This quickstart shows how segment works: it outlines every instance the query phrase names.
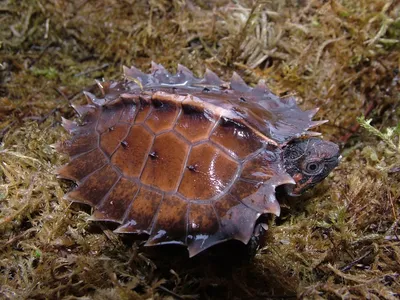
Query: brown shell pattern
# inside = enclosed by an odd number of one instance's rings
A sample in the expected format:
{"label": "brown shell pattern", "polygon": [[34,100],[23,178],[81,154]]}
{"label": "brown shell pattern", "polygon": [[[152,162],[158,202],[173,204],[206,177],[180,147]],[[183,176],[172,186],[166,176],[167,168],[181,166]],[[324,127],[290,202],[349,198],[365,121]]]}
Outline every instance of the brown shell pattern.
{"label": "brown shell pattern", "polygon": [[267,89],[262,80],[255,88],[249,88],[238,75],[234,74],[230,82],[224,82],[208,69],[203,78],[195,78],[188,69],[180,65],[176,74],[172,75],[161,66],[153,63],[151,73],[146,74],[133,67],[124,69],[125,80],[118,82],[98,82],[103,96],[98,98],[89,93],[85,93],[89,103],[84,106],[73,106],[83,121],[79,124],[63,118],[63,126],[72,135],[71,139],[57,145],[58,149],[71,157],[70,162],[58,170],[59,177],[76,181],[78,187],[67,194],[67,199],[88,204],[94,207],[93,219],[120,223],[117,233],[145,233],[149,235],[146,245],[175,244],[187,245],[191,257],[215,244],[231,239],[237,239],[247,244],[252,234],[256,221],[261,214],[272,213],[279,215],[280,208],[275,196],[275,189],[278,185],[295,183],[284,170],[281,160],[281,146],[294,138],[312,133],[308,129],[321,124],[311,120],[317,110],[301,111],[292,97],[280,98]]}

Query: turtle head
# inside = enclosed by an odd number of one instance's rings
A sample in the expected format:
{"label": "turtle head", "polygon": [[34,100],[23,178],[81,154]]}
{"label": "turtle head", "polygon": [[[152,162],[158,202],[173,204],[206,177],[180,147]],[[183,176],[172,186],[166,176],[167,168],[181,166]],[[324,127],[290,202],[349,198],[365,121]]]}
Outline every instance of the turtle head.
{"label": "turtle head", "polygon": [[297,196],[301,194],[306,190],[312,187],[321,181],[338,165],[341,158],[339,151],[339,147],[334,143],[316,138],[310,138],[308,139],[298,139],[291,142],[283,148],[283,160],[286,171],[291,175],[296,183],[295,185],[287,185],[286,190],[290,196]]}

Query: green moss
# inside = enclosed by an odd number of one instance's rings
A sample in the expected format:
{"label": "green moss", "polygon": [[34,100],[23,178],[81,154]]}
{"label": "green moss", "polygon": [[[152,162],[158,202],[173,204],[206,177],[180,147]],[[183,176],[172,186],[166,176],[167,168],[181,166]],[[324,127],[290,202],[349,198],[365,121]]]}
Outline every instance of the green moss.
{"label": "green moss", "polygon": [[[254,5],[249,1],[101,1],[10,1],[1,9],[0,40],[0,299],[91,298],[95,299],[224,298],[234,299],[253,298],[371,298],[394,299],[400,294],[399,278],[400,250],[398,239],[400,165],[398,152],[400,115],[398,92],[398,39],[399,9],[393,1],[376,0],[344,1],[259,1]],[[95,78],[121,79],[121,65],[133,65],[147,71],[152,59],[173,71],[180,62],[201,76],[207,66],[228,80],[233,71],[239,72],[251,85],[264,78],[274,92],[296,94],[303,108],[321,107],[317,117],[331,121],[321,128],[325,138],[341,144],[343,159],[339,167],[310,194],[298,199],[280,199],[284,204],[280,218],[270,220],[265,246],[250,263],[239,263],[238,244],[188,260],[180,248],[143,249],[140,243],[115,235],[107,224],[89,223],[89,208],[64,201],[62,196],[73,186],[55,177],[55,169],[67,161],[49,146],[67,137],[60,125],[61,117],[75,118],[69,103],[83,101],[80,91],[93,88]]]}
{"label": "green moss", "polygon": [[51,67],[47,69],[42,69],[32,68],[31,71],[35,76],[44,76],[48,79],[50,80],[54,80],[58,78],[58,73],[56,69],[52,67]]}
{"label": "green moss", "polygon": [[365,157],[370,160],[372,164],[374,164],[375,168],[382,171],[386,173],[397,173],[396,169],[400,169],[400,122],[394,127],[389,127],[385,129],[385,132],[382,132],[371,125],[372,119],[366,120],[363,116],[357,119],[362,127],[366,129],[370,134],[377,137],[383,141],[376,146],[377,147],[366,146],[362,152]]}

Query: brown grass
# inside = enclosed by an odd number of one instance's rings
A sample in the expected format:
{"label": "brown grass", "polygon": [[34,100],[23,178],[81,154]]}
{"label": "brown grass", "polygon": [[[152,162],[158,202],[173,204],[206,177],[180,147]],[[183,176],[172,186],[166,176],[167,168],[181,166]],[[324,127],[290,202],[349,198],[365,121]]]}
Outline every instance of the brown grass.
{"label": "brown grass", "polygon": [[[237,299],[294,298],[397,299],[400,294],[400,242],[398,236],[400,185],[400,149],[391,149],[386,141],[370,129],[359,128],[356,118],[366,114],[373,119],[372,125],[384,134],[386,129],[400,125],[399,71],[400,7],[395,0],[327,1],[310,0],[296,1],[217,1],[178,0],[170,1],[60,0],[16,1],[8,0],[0,11],[0,298],[9,299],[176,299]],[[162,248],[152,251],[144,250],[140,245],[115,234],[105,225],[86,222],[90,211],[61,199],[71,187],[70,183],[56,179],[53,171],[66,161],[49,146],[67,136],[60,126],[61,115],[69,119],[75,114],[68,104],[78,99],[83,88],[91,89],[95,78],[119,79],[122,65],[132,65],[147,70],[152,59],[173,71],[180,62],[201,76],[207,66],[227,80],[234,70],[252,84],[262,77],[277,94],[297,94],[302,108],[322,107],[317,117],[331,121],[321,129],[325,137],[342,145],[344,159],[335,172],[310,195],[287,203],[282,218],[271,221],[266,245],[251,262],[242,262],[236,254],[226,255],[239,244],[229,245],[218,253],[203,254],[188,261],[181,249]],[[389,139],[397,146],[400,138],[394,133]]]}

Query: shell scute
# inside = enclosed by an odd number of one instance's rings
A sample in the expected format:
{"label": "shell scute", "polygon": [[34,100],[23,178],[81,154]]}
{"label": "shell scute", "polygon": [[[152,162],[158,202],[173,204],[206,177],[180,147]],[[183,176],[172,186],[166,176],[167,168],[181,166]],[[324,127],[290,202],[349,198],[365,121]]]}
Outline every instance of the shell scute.
{"label": "shell scute", "polygon": [[176,75],[174,76],[176,81],[176,83],[183,83],[194,80],[193,74],[189,69],[184,66],[180,64],[178,64],[177,71]]}
{"label": "shell scute", "polygon": [[139,79],[142,85],[144,85],[148,83],[149,76],[138,69],[136,67],[132,66],[129,68],[128,68],[125,66],[123,66],[123,72],[125,77],[129,80],[130,78]]}
{"label": "shell scute", "polygon": [[123,110],[124,105],[121,103],[118,104],[112,107],[106,107],[102,109],[102,112],[97,125],[97,130],[100,134],[108,130],[116,125],[119,121],[121,117]]}
{"label": "shell scute", "polygon": [[213,86],[221,86],[224,82],[213,72],[209,69],[206,69],[204,76],[204,78],[202,81],[202,83]]}
{"label": "shell scute", "polygon": [[187,228],[187,217],[188,202],[175,195],[166,195],[160,205],[159,210],[156,215],[153,228],[151,230],[151,234],[146,244],[146,245],[165,244],[186,244]]}
{"label": "shell scute", "polygon": [[242,92],[247,92],[251,90],[251,89],[239,75],[235,72],[234,72],[231,79],[230,86],[231,84],[231,89]]}
{"label": "shell scute", "polygon": [[255,152],[259,149],[263,147],[264,143],[263,139],[258,136],[250,128],[236,125],[235,122],[228,120],[222,120],[217,126],[211,135],[210,139],[219,145],[221,145],[226,151],[239,158],[242,159],[251,154]]}
{"label": "shell scute", "polygon": [[161,64],[156,64],[155,62],[151,62],[151,70],[152,76],[155,80],[156,83],[174,83],[170,81],[173,77],[172,74],[167,71]]}
{"label": "shell scute", "polygon": [[140,104],[137,110],[137,113],[135,117],[135,124],[139,124],[144,122],[145,121],[152,110],[153,108],[150,104],[145,101],[140,101]]}
{"label": "shell scute", "polygon": [[268,184],[263,184],[260,182],[250,182],[239,180],[235,185],[231,191],[231,195],[232,195],[237,199],[241,201],[244,205],[250,208],[255,211],[259,212],[263,214],[268,213],[273,213],[279,216],[280,212],[280,207],[275,197],[275,188]]}
{"label": "shell scute", "polygon": [[279,169],[279,157],[282,152],[278,149],[274,149],[270,146],[269,149],[264,149],[255,156],[249,159],[244,163],[242,171],[240,175],[242,179],[259,182],[263,182],[269,180]]}
{"label": "shell scute", "polygon": [[154,101],[154,106],[151,112],[146,119],[145,124],[156,134],[169,129],[172,129],[175,124],[175,120],[178,115],[179,111],[178,107],[172,103],[164,103],[160,101]]}
{"label": "shell scute", "polygon": [[[209,136],[215,124],[216,120],[203,111],[196,108],[191,105],[184,105],[182,108],[182,112],[179,117],[177,121],[174,129],[187,139],[189,142],[193,143],[204,140],[208,139]],[[193,130],[194,127],[197,130]]]}
{"label": "shell scute", "polygon": [[66,165],[60,168],[57,172],[59,177],[72,180],[79,182],[88,175],[99,169],[101,167],[105,165],[108,161],[100,149],[95,149],[78,156],[73,159]]}
{"label": "shell scute", "polygon": [[259,98],[263,97],[266,93],[270,93],[270,91],[267,87],[265,81],[266,80],[259,80],[258,84],[251,90],[251,93],[254,97]]}
{"label": "shell scute", "polygon": [[204,249],[208,248],[210,244],[215,244],[215,242],[221,240],[223,234],[220,230],[219,222],[218,217],[215,212],[213,205],[209,204],[205,204],[191,203],[189,208],[188,221],[188,230],[187,243],[189,251],[190,257],[200,252]]}
{"label": "shell scute", "polygon": [[63,128],[68,131],[69,134],[76,134],[77,130],[78,132],[80,128],[79,126],[76,122],[66,119],[62,117],[62,121],[61,123]]}
{"label": "shell scute", "polygon": [[174,132],[170,131],[171,132],[164,133],[156,137],[153,145],[148,155],[144,169],[140,178],[143,183],[152,186],[157,187],[164,191],[175,191],[178,185],[180,178],[180,174],[182,174],[189,149],[189,145],[181,138],[177,136]]}
{"label": "shell scute", "polygon": [[102,106],[105,102],[105,100],[100,98],[98,98],[93,94],[87,91],[85,91],[83,92],[87,100],[90,105],[98,106]]}
{"label": "shell scute", "polygon": [[121,233],[143,233],[150,234],[151,229],[154,219],[156,218],[158,209],[163,198],[163,194],[154,190],[145,187],[141,187],[139,191],[132,201],[122,225],[117,228],[116,232]]}
{"label": "shell scute", "polygon": [[71,105],[78,114],[81,118],[90,112],[92,112],[96,110],[95,106],[91,105],[75,105],[73,104]]}
{"label": "shell scute", "polygon": [[188,166],[184,172],[182,180],[178,190],[182,195],[188,199],[201,200],[206,200],[221,194],[234,180],[238,169],[238,164],[237,162],[215,146],[210,143],[205,143],[194,146],[191,151],[186,165]]}
{"label": "shell scute", "polygon": [[120,178],[120,179],[115,185],[112,190],[99,205],[94,212],[92,216],[92,220],[111,221],[115,222],[122,223],[125,215],[128,210],[130,205],[137,193],[139,189],[139,185],[136,183],[128,180],[124,178]]}
{"label": "shell scute", "polygon": [[86,129],[85,132],[80,135],[73,136],[70,140],[65,141],[61,143],[58,147],[60,151],[65,153],[72,157],[95,149],[98,147],[98,142],[99,138],[97,133],[90,132],[86,132]]}
{"label": "shell scute", "polygon": [[119,146],[124,139],[130,127],[130,125],[126,124],[122,124],[118,123],[120,124],[116,124],[101,134],[100,139],[100,146],[105,153],[110,157]]}
{"label": "shell scute", "polygon": [[242,203],[256,211],[260,212],[263,214],[272,213],[278,216],[280,215],[280,206],[278,202],[275,197],[275,185],[270,180],[263,183],[259,182],[255,183],[248,182],[241,180],[239,180],[230,194],[236,196],[239,200],[240,198]]}
{"label": "shell scute", "polygon": [[111,159],[111,163],[115,166],[121,171],[123,175],[129,178],[139,177],[145,164],[147,160],[148,154],[152,146],[154,138],[153,134],[148,131],[147,129],[140,125],[133,125],[128,134],[122,142],[123,144],[120,145],[113,155]]}
{"label": "shell scute", "polygon": [[137,105],[131,102],[132,103],[126,103],[124,106],[119,122],[122,123],[133,124],[133,121],[134,123],[137,112]]}
{"label": "shell scute", "polygon": [[101,201],[106,194],[110,191],[119,178],[119,176],[112,167],[111,165],[107,164],[105,166],[99,169],[86,178],[83,182],[79,184],[77,188],[66,195],[66,199],[71,199],[74,201],[88,204],[93,206],[97,206]]}
{"label": "shell scute", "polygon": [[260,215],[260,213],[248,207],[242,203],[235,197],[229,194],[228,193],[215,202],[214,207],[216,212],[219,217],[220,223],[220,230],[224,239],[228,239],[233,238],[241,241],[246,244],[249,240],[253,232],[255,222]]}

